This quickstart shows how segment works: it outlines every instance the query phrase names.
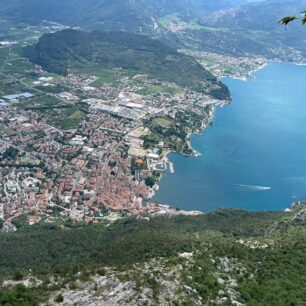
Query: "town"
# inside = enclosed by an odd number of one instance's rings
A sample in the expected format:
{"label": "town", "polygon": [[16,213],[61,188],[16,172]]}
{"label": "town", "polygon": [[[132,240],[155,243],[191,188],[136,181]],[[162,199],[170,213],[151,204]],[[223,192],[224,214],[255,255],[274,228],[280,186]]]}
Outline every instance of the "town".
{"label": "town", "polygon": [[[130,214],[148,214],[167,210],[166,208],[150,201],[158,188],[157,183],[168,168],[171,173],[175,171],[173,164],[167,160],[167,154],[173,150],[189,156],[197,154],[189,147],[189,133],[200,131],[211,122],[214,107],[229,102],[215,99],[206,93],[199,93],[170,83],[149,79],[146,75],[130,74],[121,69],[101,70],[100,75],[71,72],[68,76],[60,76],[49,74],[37,66],[32,66],[26,61],[27,72],[32,77],[24,81],[24,71],[5,76],[10,85],[0,99],[0,176],[1,180],[0,217],[3,222],[3,230],[10,231],[16,230],[16,224],[14,220],[26,216],[26,222],[31,225],[43,221],[51,222],[59,219],[80,222],[93,223]],[[4,68],[12,69],[13,60],[4,62]]]}

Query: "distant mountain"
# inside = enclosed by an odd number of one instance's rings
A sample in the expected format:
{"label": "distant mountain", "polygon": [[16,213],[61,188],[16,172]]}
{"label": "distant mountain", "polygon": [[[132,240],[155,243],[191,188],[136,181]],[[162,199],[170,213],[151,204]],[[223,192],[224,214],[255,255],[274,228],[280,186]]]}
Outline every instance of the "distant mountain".
{"label": "distant mountain", "polygon": [[192,58],[182,54],[160,42],[143,35],[124,32],[98,32],[100,31],[86,32],[68,29],[56,33],[43,35],[37,44],[27,48],[25,52],[31,61],[42,66],[46,70],[62,74],[67,74],[69,70],[76,71],[90,71],[102,68],[121,68],[132,71],[137,73],[146,74],[151,77],[162,81],[173,82],[182,87],[188,87],[201,92],[207,92],[216,97],[223,98],[228,98],[229,94],[228,89],[209,72],[207,71]]}
{"label": "distant mountain", "polygon": [[[306,7],[306,0],[297,1],[293,0],[221,0],[217,1],[211,0],[85,0],[51,0],[47,1],[37,0],[0,0],[0,16],[18,22],[23,22],[33,24],[38,24],[45,20],[53,21],[72,26],[79,26],[87,30],[112,31],[122,30],[126,31],[153,35],[168,44],[176,48],[194,49],[214,52],[236,56],[264,56],[270,59],[278,59],[296,61],[303,61],[306,57],[306,46],[302,38],[305,29],[300,25],[291,25],[286,32],[285,28],[277,23],[280,18],[289,14],[297,14]],[[165,25],[163,21],[168,20],[173,16],[180,22],[178,26]]]}
{"label": "distant mountain", "polygon": [[270,0],[258,3],[251,3],[226,9],[220,10],[210,14],[203,15],[200,20],[200,24],[211,26],[233,28],[238,28],[248,30],[260,30],[264,31],[279,30],[283,28],[279,26],[278,22],[282,17],[290,15],[296,15],[305,10],[306,4],[306,0],[294,1],[296,0],[280,0],[276,1]]}
{"label": "distant mountain", "polygon": [[[303,57],[305,60],[306,54],[305,33],[305,27],[302,27],[300,23],[293,24],[288,27],[281,26],[278,22],[282,17],[290,15],[297,15],[306,8],[306,0],[294,1],[296,0],[269,0],[258,3],[251,3],[227,9],[220,10],[212,13],[202,15],[199,19],[199,24],[205,27],[213,28],[215,32],[213,37],[214,41],[221,41],[223,46],[221,51],[225,51],[237,55],[252,54],[264,56],[271,58],[278,58],[292,60]],[[194,40],[202,39],[207,48],[209,44],[206,42],[212,39],[211,34],[204,30],[197,32]]]}
{"label": "distant mountain", "polygon": [[221,0],[217,1],[205,0],[143,0],[76,0],[51,0],[47,1],[35,0],[0,0],[0,16],[8,18],[17,21],[37,24],[44,20],[54,21],[70,25],[78,25],[87,28],[105,30],[116,30],[121,29],[132,31],[146,31],[154,29],[155,20],[168,14],[178,13],[185,17],[190,17],[238,5],[247,2],[244,0]]}
{"label": "distant mountain", "polygon": [[20,22],[24,22],[32,24],[38,24],[44,20],[53,21],[74,26],[79,26],[98,29],[127,29],[133,31],[140,31],[142,27],[150,28],[153,25],[152,20],[139,11],[138,5],[130,5],[135,1],[118,0],[114,1],[110,0],[58,0],[43,1],[39,0],[0,0],[0,15],[9,19]]}

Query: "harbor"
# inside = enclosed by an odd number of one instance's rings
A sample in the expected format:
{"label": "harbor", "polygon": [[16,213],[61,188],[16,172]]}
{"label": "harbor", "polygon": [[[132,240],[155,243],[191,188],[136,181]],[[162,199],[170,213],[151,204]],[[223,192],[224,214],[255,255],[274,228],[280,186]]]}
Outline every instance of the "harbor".
{"label": "harbor", "polygon": [[164,172],[168,171],[172,174],[176,173],[175,172],[175,168],[173,163],[165,156],[162,160],[158,162],[153,164],[152,166],[152,170],[155,171]]}

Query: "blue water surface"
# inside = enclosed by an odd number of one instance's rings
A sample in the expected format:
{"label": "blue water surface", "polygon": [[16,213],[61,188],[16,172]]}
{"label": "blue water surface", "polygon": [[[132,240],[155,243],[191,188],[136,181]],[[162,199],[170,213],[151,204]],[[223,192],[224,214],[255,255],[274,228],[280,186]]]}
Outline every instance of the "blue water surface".
{"label": "blue water surface", "polygon": [[214,120],[214,125],[205,130],[203,135],[192,135],[192,146],[203,155],[196,158],[188,158],[178,154],[170,154],[169,158],[175,164],[175,174],[166,173],[161,182],[159,191],[153,200],[159,202],[173,205],[182,209],[191,210],[209,211],[221,208],[243,208],[249,210],[279,210],[290,206],[293,201],[306,199],[306,66],[299,66],[294,64],[271,62],[263,69],[254,74],[256,78],[245,81],[227,78],[222,80],[229,88],[233,97],[232,103],[225,107],[217,109]]}

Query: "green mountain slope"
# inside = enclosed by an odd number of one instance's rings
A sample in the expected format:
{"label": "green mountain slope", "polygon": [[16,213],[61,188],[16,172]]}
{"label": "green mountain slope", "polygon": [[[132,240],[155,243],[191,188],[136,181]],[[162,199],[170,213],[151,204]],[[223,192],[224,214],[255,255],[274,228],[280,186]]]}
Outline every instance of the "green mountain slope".
{"label": "green mountain slope", "polygon": [[[88,302],[101,296],[107,296],[105,303],[110,299],[109,292],[113,298],[116,294],[123,304],[133,305],[133,299],[143,299],[158,305],[218,305],[221,299],[224,305],[234,305],[234,301],[247,305],[269,305],[274,306],[305,305],[306,249],[305,206],[299,206],[292,213],[276,212],[250,213],[240,210],[223,210],[196,217],[176,217],[170,218],[154,217],[147,219],[125,219],[117,222],[110,226],[100,225],[84,226],[67,223],[66,227],[60,228],[54,225],[40,225],[23,227],[16,233],[0,233],[0,271],[3,279],[14,279],[18,282],[0,287],[0,304],[9,303],[16,306],[16,301],[33,301],[28,305],[35,305],[43,301],[56,299],[68,302],[70,298],[76,297]],[[27,277],[31,269],[31,278],[36,277],[35,283],[28,288],[13,286]],[[137,298],[138,294],[143,294],[148,293]],[[103,287],[105,281],[108,287]],[[174,296],[169,293],[174,290]]]}
{"label": "green mountain slope", "polygon": [[89,33],[75,30],[64,30],[56,33],[44,35],[35,46],[30,47],[26,49],[26,54],[32,62],[40,65],[48,71],[65,74],[69,71],[89,71],[102,68],[122,68],[136,73],[145,74],[153,78],[168,82],[173,82],[182,87],[188,87],[198,91],[209,92],[215,97],[224,98],[228,98],[229,94],[228,89],[211,74],[203,68],[192,58],[179,53],[174,49],[167,46],[160,42],[141,35],[124,32],[93,32]]}

